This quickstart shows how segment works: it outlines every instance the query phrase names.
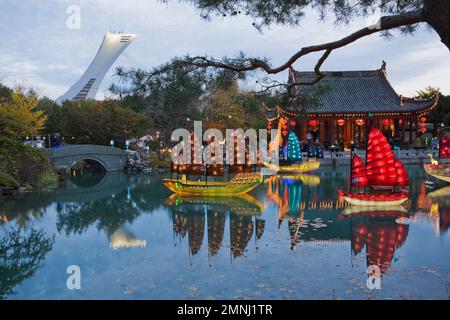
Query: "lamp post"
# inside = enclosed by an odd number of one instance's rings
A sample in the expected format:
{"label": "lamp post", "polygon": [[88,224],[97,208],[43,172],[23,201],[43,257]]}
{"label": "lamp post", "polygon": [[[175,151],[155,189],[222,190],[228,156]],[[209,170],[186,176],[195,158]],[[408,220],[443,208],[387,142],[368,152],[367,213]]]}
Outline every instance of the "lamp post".
{"label": "lamp post", "polygon": [[129,144],[130,144],[129,140],[126,140],[126,152],[128,153],[129,148]]}
{"label": "lamp post", "polygon": [[114,140],[110,140],[110,143],[111,147],[114,147]]}

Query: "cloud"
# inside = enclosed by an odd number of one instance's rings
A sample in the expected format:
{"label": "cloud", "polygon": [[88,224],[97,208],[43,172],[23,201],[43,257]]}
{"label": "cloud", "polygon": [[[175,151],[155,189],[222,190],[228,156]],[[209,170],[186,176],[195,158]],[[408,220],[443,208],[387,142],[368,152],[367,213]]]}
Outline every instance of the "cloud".
{"label": "cloud", "polygon": [[[174,56],[186,54],[206,54],[217,57],[237,54],[242,50],[250,55],[268,57],[275,66],[281,64],[301,47],[338,39],[366,25],[365,19],[355,20],[351,25],[335,28],[333,21],[319,22],[316,14],[308,12],[300,27],[273,26],[261,34],[256,31],[250,19],[241,16],[230,18],[215,17],[210,21],[203,20],[191,5],[174,1],[167,4],[146,0],[121,1],[105,0],[60,0],[49,3],[36,0],[21,2],[10,0],[2,0],[2,11],[0,11],[2,42],[0,49],[0,77],[6,74],[8,81],[29,82],[41,88],[42,94],[55,98],[64,93],[80,76],[94,57],[105,33],[111,30],[138,33],[140,37],[127,48],[115,65],[132,66],[151,68],[167,61]],[[378,69],[382,60],[387,60],[389,80],[400,94],[409,95],[430,84],[438,85],[444,93],[450,94],[449,72],[450,56],[446,47],[442,45],[434,32],[420,31],[413,37],[396,36],[392,41],[386,41],[375,34],[333,52],[323,66],[324,70]],[[69,30],[66,26],[66,8],[71,5],[78,5],[81,10],[81,30]],[[295,64],[297,69],[311,70],[320,55],[314,54],[305,57]],[[104,79],[98,98],[108,94],[107,89],[114,80],[114,66]],[[287,77],[286,72],[272,77],[285,82]]]}

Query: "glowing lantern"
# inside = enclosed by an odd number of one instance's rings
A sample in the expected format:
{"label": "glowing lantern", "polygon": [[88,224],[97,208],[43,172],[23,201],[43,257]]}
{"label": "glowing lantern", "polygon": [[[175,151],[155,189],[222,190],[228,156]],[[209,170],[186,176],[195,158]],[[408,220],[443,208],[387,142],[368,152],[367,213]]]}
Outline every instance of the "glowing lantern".
{"label": "glowing lantern", "polygon": [[361,126],[363,126],[365,123],[366,122],[362,119],[358,119],[355,121],[356,125]]}
{"label": "glowing lantern", "polygon": [[287,135],[289,133],[287,132],[289,131],[286,130],[282,131],[283,136],[284,135]]}
{"label": "glowing lantern", "polygon": [[421,128],[420,132],[421,131],[423,133],[424,133],[428,130],[425,128]]}
{"label": "glowing lantern", "polygon": [[427,118],[423,117],[421,117],[420,120],[422,122],[426,122]]}
{"label": "glowing lantern", "polygon": [[290,123],[291,126],[294,127],[296,126],[296,121],[295,120],[291,120]]}
{"label": "glowing lantern", "polygon": [[317,120],[310,120],[308,123],[309,126],[316,127],[319,123],[319,121]]}
{"label": "glowing lantern", "polygon": [[421,123],[420,125],[422,128],[427,126],[427,124],[425,123]]}
{"label": "glowing lantern", "polygon": [[343,126],[345,124],[345,120],[343,119],[339,119],[338,121],[337,119],[337,123],[339,126]]}
{"label": "glowing lantern", "polygon": [[383,118],[382,123],[384,126],[388,126],[390,123],[389,119],[384,119]]}

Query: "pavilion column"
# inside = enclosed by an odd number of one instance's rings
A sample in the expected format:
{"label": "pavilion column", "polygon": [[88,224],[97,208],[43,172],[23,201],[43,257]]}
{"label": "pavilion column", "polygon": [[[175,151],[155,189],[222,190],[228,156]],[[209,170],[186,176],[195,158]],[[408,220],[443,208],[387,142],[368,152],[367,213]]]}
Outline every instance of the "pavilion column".
{"label": "pavilion column", "polygon": [[335,137],[334,139],[335,130],[334,126],[335,122],[334,119],[330,119],[332,120],[327,120],[328,132],[328,140],[330,144],[330,145],[334,143]]}
{"label": "pavilion column", "polygon": [[409,144],[413,143],[412,142],[412,121],[410,118],[409,125]]}
{"label": "pavilion column", "polygon": [[301,120],[301,135],[300,139],[302,140],[306,140],[307,133],[308,127],[308,126],[306,118],[305,120]]}
{"label": "pavilion column", "polygon": [[326,139],[326,125],[325,120],[320,120],[319,123],[319,139],[320,143],[323,143]]}
{"label": "pavilion column", "polygon": [[402,123],[401,127],[402,133],[401,141],[402,140],[403,142],[407,142],[405,140],[405,119],[403,118],[401,119]]}

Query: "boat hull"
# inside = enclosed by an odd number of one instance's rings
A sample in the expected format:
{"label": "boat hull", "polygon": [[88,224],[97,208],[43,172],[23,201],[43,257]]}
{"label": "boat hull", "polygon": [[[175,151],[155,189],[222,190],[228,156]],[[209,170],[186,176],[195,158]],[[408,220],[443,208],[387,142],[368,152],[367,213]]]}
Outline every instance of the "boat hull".
{"label": "boat hull", "polygon": [[348,203],[354,206],[361,206],[382,207],[397,206],[402,205],[408,198],[409,194],[407,191],[403,191],[391,195],[383,196],[366,195],[360,194],[356,194],[346,193],[341,191],[340,196]]}
{"label": "boat hull", "polygon": [[287,165],[277,165],[265,163],[266,167],[279,173],[302,173],[311,172],[317,170],[320,166],[320,162],[316,160],[312,160],[314,161],[309,161],[303,162],[299,164]]}
{"label": "boat hull", "polygon": [[438,179],[443,181],[450,182],[450,165],[442,165],[424,164],[424,168],[427,173],[428,174]]}
{"label": "boat hull", "polygon": [[262,182],[262,175],[251,175],[245,176],[243,175],[236,178],[229,182],[211,182],[207,183],[203,182],[185,181],[174,179],[162,179],[163,183],[168,189],[177,194],[196,196],[219,196],[242,195],[247,193],[259,186]]}

